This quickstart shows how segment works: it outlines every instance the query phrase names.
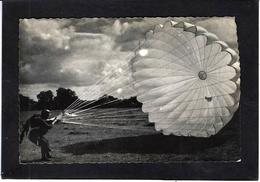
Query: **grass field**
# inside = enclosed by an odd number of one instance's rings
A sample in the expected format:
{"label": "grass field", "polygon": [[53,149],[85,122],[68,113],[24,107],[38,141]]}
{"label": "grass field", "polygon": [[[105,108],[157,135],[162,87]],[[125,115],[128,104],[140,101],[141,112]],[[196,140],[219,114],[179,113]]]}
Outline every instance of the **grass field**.
{"label": "grass field", "polygon": [[[87,119],[86,117],[78,118],[72,121],[83,123],[86,125],[67,124],[61,123],[55,125],[46,136],[49,141],[52,151],[51,153],[54,158],[51,161],[43,162],[39,160],[41,158],[40,149],[32,143],[26,138],[20,146],[20,162],[23,163],[169,163],[177,161],[236,161],[240,159],[240,128],[239,117],[235,115],[231,122],[215,136],[208,138],[180,137],[174,136],[165,136],[155,131],[153,126],[149,125],[147,116],[140,111],[131,111],[127,112],[128,116],[119,118],[113,115],[115,117],[100,117],[103,119]],[[23,122],[36,112],[20,112],[20,122]],[[101,109],[93,111],[98,114],[118,111],[122,111],[125,109]],[[58,115],[59,111],[55,111],[51,114]]]}

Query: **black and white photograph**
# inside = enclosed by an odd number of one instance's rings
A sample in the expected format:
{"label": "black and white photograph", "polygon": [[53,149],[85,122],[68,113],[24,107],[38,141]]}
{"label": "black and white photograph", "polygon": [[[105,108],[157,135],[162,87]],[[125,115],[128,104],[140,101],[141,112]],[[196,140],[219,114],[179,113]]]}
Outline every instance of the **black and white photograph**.
{"label": "black and white photograph", "polygon": [[102,18],[19,18],[19,163],[24,164],[39,164],[134,163],[163,163],[207,161],[220,162],[241,162],[241,143],[240,100],[240,67],[239,44],[237,33],[236,18],[231,16],[218,17],[162,17]]}
{"label": "black and white photograph", "polygon": [[150,0],[21,0],[3,1],[2,17],[2,48],[0,52],[2,56],[2,75],[1,147],[1,178],[6,179],[61,179],[158,180],[258,180],[259,148],[259,85],[258,4],[258,0],[209,0],[166,0],[162,1]]}

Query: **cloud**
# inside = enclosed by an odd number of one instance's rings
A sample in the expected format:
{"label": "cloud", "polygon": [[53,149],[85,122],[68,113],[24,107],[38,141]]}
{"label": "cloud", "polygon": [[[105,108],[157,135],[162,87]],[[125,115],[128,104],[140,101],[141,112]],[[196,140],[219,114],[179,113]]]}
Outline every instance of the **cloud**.
{"label": "cloud", "polygon": [[[68,87],[73,88],[80,93],[83,87],[90,87],[97,84],[98,80],[103,80],[101,85],[104,91],[110,91],[113,95],[112,89],[119,86],[121,83],[125,83],[126,78],[123,74],[130,71],[128,67],[128,62],[131,58],[130,55],[133,56],[133,52],[121,52],[119,47],[115,45],[115,37],[123,32],[120,22],[116,20],[109,27],[112,29],[102,28],[103,33],[99,32],[79,32],[77,27],[72,25],[72,20],[43,19],[39,20],[31,19],[25,19],[20,21],[20,77],[21,93],[28,95],[35,95],[40,89],[45,90],[49,87]],[[121,73],[113,74],[113,69],[118,68],[122,69]],[[76,21],[75,24],[80,24],[82,30],[83,23]],[[100,92],[98,95],[105,94]],[[122,72],[122,77],[119,76]]]}
{"label": "cloud", "polygon": [[[204,27],[209,31],[214,33],[234,48],[237,49],[236,25],[234,19],[230,17],[213,18],[203,17],[194,18],[194,17],[172,17],[168,18],[108,18],[54,19],[24,19],[20,20],[19,29],[20,61],[19,59],[20,88],[20,92],[26,95],[34,98],[42,90],[51,90],[55,91],[57,87],[66,87],[75,90],[77,94],[87,99],[92,99],[108,93],[120,98],[134,96],[136,93],[132,87],[131,72],[128,62],[134,55],[134,51],[144,39],[146,31],[154,29],[154,25],[162,24],[167,20],[184,21],[193,23]],[[95,88],[95,94],[92,93]]]}
{"label": "cloud", "polygon": [[37,101],[37,94],[38,94],[42,91],[46,91],[50,90],[54,93],[56,93],[57,87],[58,89],[57,85],[53,84],[20,84],[19,87],[19,93],[25,96],[29,97],[34,100]]}
{"label": "cloud", "polygon": [[71,35],[74,31],[73,27],[72,26],[66,27],[64,27],[67,22],[65,19],[61,20],[62,19],[22,19],[24,20],[20,20],[19,28],[20,32],[19,31],[20,47],[21,55],[26,54],[32,55],[36,55],[45,52],[49,52],[58,54],[61,53],[56,51],[64,51],[65,48],[68,44]]}
{"label": "cloud", "polygon": [[144,40],[146,32],[154,29],[155,25],[164,23],[168,18],[145,18],[141,21],[138,19],[134,19],[136,18],[132,19],[131,23],[126,22],[122,23],[121,22],[121,26],[125,27],[121,33],[120,35],[119,33],[115,40],[118,45],[120,45],[121,49],[121,51],[133,51],[139,44],[139,42],[141,42]]}

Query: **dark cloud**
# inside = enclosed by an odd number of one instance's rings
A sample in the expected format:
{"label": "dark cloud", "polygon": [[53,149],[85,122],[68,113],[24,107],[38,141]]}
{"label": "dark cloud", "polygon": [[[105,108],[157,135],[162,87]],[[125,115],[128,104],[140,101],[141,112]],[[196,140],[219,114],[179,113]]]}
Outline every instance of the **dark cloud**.
{"label": "dark cloud", "polygon": [[83,18],[81,19],[68,19],[70,20],[70,24],[68,25],[76,27],[75,28],[75,32],[95,33],[102,33],[103,27],[111,25],[114,20],[113,19],[97,18]]}

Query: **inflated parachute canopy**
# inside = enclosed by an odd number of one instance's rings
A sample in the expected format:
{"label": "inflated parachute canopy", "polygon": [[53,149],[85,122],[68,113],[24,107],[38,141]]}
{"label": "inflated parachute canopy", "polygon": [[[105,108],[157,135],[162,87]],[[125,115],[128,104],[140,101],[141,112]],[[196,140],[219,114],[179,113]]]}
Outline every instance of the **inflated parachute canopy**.
{"label": "inflated parachute canopy", "polygon": [[203,28],[189,23],[168,21],[163,25],[156,26],[154,30],[147,32],[145,41],[140,47],[135,56],[131,61],[133,71],[134,85],[138,93],[137,97],[138,101],[143,102],[142,111],[148,113],[149,121],[155,123],[156,130],[161,131],[166,135],[171,134],[181,136],[208,137],[217,133],[230,121],[239,105],[240,93],[240,67],[238,54],[233,50],[224,42],[219,40],[215,34],[209,32]]}

